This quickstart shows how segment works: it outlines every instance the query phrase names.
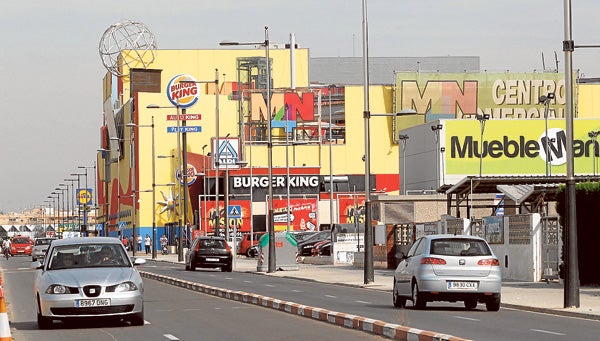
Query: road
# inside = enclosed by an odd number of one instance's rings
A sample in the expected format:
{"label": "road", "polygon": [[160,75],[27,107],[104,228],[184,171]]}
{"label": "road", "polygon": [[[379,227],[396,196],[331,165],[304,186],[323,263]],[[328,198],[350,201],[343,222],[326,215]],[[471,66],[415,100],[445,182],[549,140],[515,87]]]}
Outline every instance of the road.
{"label": "road", "polygon": [[488,312],[481,303],[476,310],[466,310],[461,302],[453,304],[444,302],[428,303],[426,310],[402,309],[393,308],[391,293],[377,290],[349,287],[266,275],[255,273],[238,272],[226,273],[209,269],[200,269],[194,272],[185,271],[183,265],[170,263],[149,261],[141,270],[230,290],[249,292],[282,300],[375,319],[419,329],[438,332],[475,340],[597,340],[598,321],[501,308],[500,312]]}
{"label": "road", "polygon": [[145,280],[145,325],[141,327],[133,327],[121,322],[93,321],[70,323],[55,323],[55,328],[51,330],[39,330],[36,321],[35,299],[32,294],[35,271],[29,268],[30,257],[15,257],[8,260],[0,260],[0,267],[3,273],[5,298],[13,331],[12,336],[15,340],[23,341],[128,340],[249,340],[316,339],[325,337],[329,340],[382,339],[377,336],[260,307],[197,293],[167,285],[157,281]]}

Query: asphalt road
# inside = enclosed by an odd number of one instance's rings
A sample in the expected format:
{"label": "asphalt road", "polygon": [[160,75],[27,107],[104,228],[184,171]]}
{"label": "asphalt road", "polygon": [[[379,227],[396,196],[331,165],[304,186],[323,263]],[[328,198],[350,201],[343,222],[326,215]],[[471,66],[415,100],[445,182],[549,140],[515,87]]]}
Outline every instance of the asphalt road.
{"label": "asphalt road", "polygon": [[52,330],[39,330],[36,321],[35,300],[32,293],[35,270],[29,269],[30,257],[15,257],[0,262],[3,273],[5,298],[13,331],[11,336],[16,340],[23,341],[120,340],[280,340],[288,338],[307,340],[325,338],[329,340],[347,340],[382,339],[376,336],[301,317],[283,313],[273,310],[198,293],[164,284],[154,280],[145,280],[145,326],[134,327],[122,322],[110,322],[98,320],[69,323],[56,322]]}
{"label": "asphalt road", "polygon": [[481,303],[476,310],[466,310],[462,303],[428,303],[426,310],[398,309],[393,307],[391,293],[375,290],[334,285],[254,273],[237,272],[223,273],[217,270],[199,269],[195,272],[185,271],[183,265],[170,263],[149,261],[141,270],[222,288],[250,292],[282,300],[375,319],[420,329],[438,332],[475,340],[597,340],[598,321],[589,320],[501,308],[500,312],[488,312]]}

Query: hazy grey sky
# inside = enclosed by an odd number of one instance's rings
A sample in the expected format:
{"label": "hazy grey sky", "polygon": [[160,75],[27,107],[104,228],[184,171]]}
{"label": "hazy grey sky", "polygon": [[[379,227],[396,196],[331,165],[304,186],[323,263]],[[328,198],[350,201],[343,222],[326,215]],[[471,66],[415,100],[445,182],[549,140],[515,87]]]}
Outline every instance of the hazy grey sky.
{"label": "hazy grey sky", "polygon": [[[99,146],[102,105],[101,96],[102,78],[105,73],[97,50],[103,33],[112,24],[125,20],[142,21],[156,36],[159,49],[213,49],[223,40],[260,41],[264,40],[264,25],[269,26],[270,41],[286,43],[293,32],[299,44],[310,49],[310,57],[362,56],[362,0],[315,0],[295,1],[255,0],[251,1],[229,0],[210,1],[200,0],[120,0],[89,1],[85,0],[1,0],[0,5],[0,211],[9,212],[38,207],[57,186],[80,166],[92,166]],[[542,69],[542,52],[546,58],[546,68],[555,68],[554,51],[558,54],[559,72],[564,72],[562,45],[564,38],[564,2],[557,0],[412,0],[370,0],[368,4],[369,52],[370,57],[405,56],[480,56],[482,70],[525,72]],[[573,35],[576,44],[600,44],[600,23],[596,17],[600,7],[598,0],[574,0],[572,5]],[[577,49],[573,55],[573,64],[587,77],[600,77],[600,49]]]}

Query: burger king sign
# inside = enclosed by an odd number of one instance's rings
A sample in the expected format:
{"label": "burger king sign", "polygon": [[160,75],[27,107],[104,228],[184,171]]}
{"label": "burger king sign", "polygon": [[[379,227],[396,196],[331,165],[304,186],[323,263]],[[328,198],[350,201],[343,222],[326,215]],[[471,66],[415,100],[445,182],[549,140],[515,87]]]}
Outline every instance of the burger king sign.
{"label": "burger king sign", "polygon": [[181,108],[189,108],[197,102],[199,95],[198,83],[192,76],[184,74],[174,76],[168,83],[166,91],[168,99],[172,104]]}

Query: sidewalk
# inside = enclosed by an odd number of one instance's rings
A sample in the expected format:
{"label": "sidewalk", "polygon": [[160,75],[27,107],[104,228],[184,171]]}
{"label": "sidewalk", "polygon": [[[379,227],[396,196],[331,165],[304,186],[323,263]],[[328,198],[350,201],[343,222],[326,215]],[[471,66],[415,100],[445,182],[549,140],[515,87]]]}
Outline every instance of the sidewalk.
{"label": "sidewalk", "polygon": [[[516,282],[508,281],[503,283],[502,292],[502,307],[519,309],[568,316],[590,318],[600,320],[600,287],[580,287],[580,308],[563,308],[564,302],[564,291],[563,284],[559,282]],[[293,271],[277,271],[273,273],[257,272],[257,260],[240,256],[235,259],[234,271],[258,273],[271,276],[287,277],[350,286],[361,287],[392,292],[394,270],[380,269],[374,269],[374,282],[364,285],[364,270],[350,265],[335,265],[327,264],[327,257],[305,257],[303,263],[298,264],[300,269]],[[162,255],[158,254],[156,260],[178,263],[178,254]],[[151,255],[147,255],[143,252],[136,252],[136,256],[151,259]],[[392,303],[390,294],[390,305]]]}

